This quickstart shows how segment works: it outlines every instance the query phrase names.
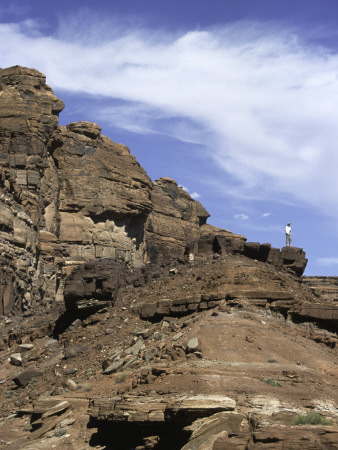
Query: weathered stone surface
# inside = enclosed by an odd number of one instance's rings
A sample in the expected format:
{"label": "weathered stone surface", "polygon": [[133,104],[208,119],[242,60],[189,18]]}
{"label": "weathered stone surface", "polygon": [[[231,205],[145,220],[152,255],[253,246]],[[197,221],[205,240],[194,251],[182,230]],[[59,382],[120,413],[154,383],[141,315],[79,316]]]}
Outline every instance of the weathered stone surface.
{"label": "weathered stone surface", "polygon": [[40,415],[44,417],[47,417],[51,415],[56,414],[70,407],[70,405],[68,401],[61,400],[59,399],[48,398],[46,399],[41,399],[35,402],[34,404],[34,408],[33,410],[34,414]]}
{"label": "weathered stone surface", "polygon": [[333,328],[338,329],[338,306],[334,305],[320,304],[312,304],[304,302],[301,307],[299,311],[297,311],[296,315],[301,318],[305,319],[309,319],[313,321],[325,321],[331,324]]}
{"label": "weathered stone surface", "polygon": [[305,257],[305,253],[302,248],[288,246],[281,249],[280,258],[280,265],[293,271],[298,275],[301,276],[305,269],[307,263],[307,259]]}
{"label": "weathered stone surface", "polygon": [[[157,303],[144,303],[141,309],[140,316],[140,317],[144,319],[153,318],[155,315],[157,311]],[[161,309],[162,311],[162,308]]]}
{"label": "weathered stone surface", "polygon": [[236,406],[236,401],[228,397],[220,395],[201,395],[203,394],[193,396],[181,398],[168,405],[167,409],[170,415],[174,416],[188,413],[193,417],[196,413],[198,417],[198,415],[203,412],[202,417],[207,410],[210,416],[210,412],[227,411],[233,411]]}
{"label": "weathered stone surface", "polygon": [[32,380],[37,378],[43,375],[42,371],[37,369],[37,368],[32,367],[22,372],[12,379],[19,386],[23,387],[30,383]]}
{"label": "weathered stone surface", "polygon": [[[38,235],[36,228],[41,217],[40,178],[46,164],[47,154],[46,144],[50,135],[58,125],[58,114],[64,107],[63,102],[56,97],[45,81],[45,76],[36,70],[17,66],[0,70],[1,89],[0,94],[0,205],[2,226],[0,230],[0,272],[5,266],[7,273],[5,277],[0,276],[3,283],[0,289],[0,310],[6,314],[17,308],[33,306],[35,302],[41,300],[41,296],[44,292],[41,272],[37,270],[38,263],[37,256]],[[14,261],[22,260],[20,270],[16,267]]]}
{"label": "weathered stone surface", "polygon": [[302,279],[303,283],[307,286],[310,287],[317,297],[320,297],[326,300],[327,303],[338,304],[338,276],[303,276]]}
{"label": "weathered stone surface", "polygon": [[65,348],[64,353],[64,359],[70,359],[75,357],[85,352],[86,351],[86,347],[82,345],[78,344],[76,344],[69,347]]}
{"label": "weathered stone surface", "polygon": [[249,257],[253,259],[258,259],[258,257],[260,249],[260,244],[256,242],[246,242],[244,246],[244,255]]}
{"label": "weathered stone surface", "polygon": [[192,352],[199,351],[200,349],[200,343],[197,337],[193,337],[195,338],[191,338],[187,343],[187,352]]}
{"label": "weathered stone surface", "polygon": [[200,227],[204,224],[209,216],[209,213],[204,209],[200,203],[192,199],[188,193],[173,180],[169,178],[161,178],[154,183],[151,193],[151,198],[153,205],[153,209],[147,220],[145,227],[146,261],[160,263],[175,258],[184,259],[189,253],[193,253],[197,250],[196,246],[200,231]]}
{"label": "weathered stone surface", "polygon": [[244,246],[246,239],[244,236],[234,234],[227,230],[225,230],[212,226],[208,224],[203,224],[201,227],[201,232],[198,240],[197,247],[197,253],[204,255],[211,255],[215,253],[221,253],[225,254],[230,253],[244,253]]}
{"label": "weathered stone surface", "polygon": [[64,292],[65,303],[67,310],[75,312],[101,309],[104,307],[113,305],[116,298],[121,280],[124,280],[126,272],[126,267],[118,261],[110,259],[103,259],[99,261],[88,262],[76,268],[66,280]]}
{"label": "weathered stone surface", "polygon": [[214,450],[214,444],[218,437],[224,434],[228,435],[229,434],[233,435],[239,433],[241,429],[241,424],[245,419],[244,415],[234,413],[220,412],[213,415],[202,420],[198,420],[189,427],[193,432],[187,444],[181,450]]}
{"label": "weathered stone surface", "polygon": [[16,366],[20,366],[22,365],[22,361],[21,354],[19,353],[12,353],[10,357],[10,362],[11,364]]}
{"label": "weathered stone surface", "polygon": [[123,359],[120,359],[115,361],[105,369],[103,373],[106,375],[108,375],[116,372],[123,367],[123,366],[125,362]]}
{"label": "weathered stone surface", "polygon": [[29,436],[29,440],[34,440],[42,437],[44,434],[53,429],[58,425],[64,427],[68,424],[74,423],[74,419],[71,415],[71,410],[70,412],[71,405],[68,401],[60,399],[47,398],[45,399],[41,399],[35,402],[33,411],[35,420],[31,423],[33,430]]}

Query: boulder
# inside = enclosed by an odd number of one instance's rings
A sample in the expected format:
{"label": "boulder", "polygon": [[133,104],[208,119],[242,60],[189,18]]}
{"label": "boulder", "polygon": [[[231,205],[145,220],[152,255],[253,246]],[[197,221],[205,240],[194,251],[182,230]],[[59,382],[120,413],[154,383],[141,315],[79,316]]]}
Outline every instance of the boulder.
{"label": "boulder", "polygon": [[260,249],[260,243],[256,242],[246,242],[244,246],[244,255],[250,258],[254,259],[258,259],[258,257]]}
{"label": "boulder", "polygon": [[197,337],[193,337],[195,338],[191,338],[187,343],[187,347],[186,348],[188,353],[196,352],[200,350],[200,343],[198,338]]}
{"label": "boulder", "polygon": [[64,359],[69,359],[73,358],[86,351],[86,346],[80,345],[81,344],[76,344],[65,348],[64,353]]}
{"label": "boulder", "polygon": [[32,367],[20,373],[13,378],[13,381],[20,387],[25,387],[35,379],[43,375],[43,372],[34,367]]}
{"label": "boulder", "polygon": [[281,248],[279,263],[282,267],[287,268],[295,272],[298,276],[302,275],[305,269],[307,264],[307,260],[305,257],[305,252],[301,248],[289,246]]}

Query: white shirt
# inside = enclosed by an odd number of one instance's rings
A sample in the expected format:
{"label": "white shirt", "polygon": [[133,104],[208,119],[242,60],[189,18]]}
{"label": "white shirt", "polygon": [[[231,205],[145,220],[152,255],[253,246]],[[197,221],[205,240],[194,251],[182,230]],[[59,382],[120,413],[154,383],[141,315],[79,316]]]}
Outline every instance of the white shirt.
{"label": "white shirt", "polygon": [[291,234],[291,228],[288,224],[285,228],[285,233],[287,234]]}

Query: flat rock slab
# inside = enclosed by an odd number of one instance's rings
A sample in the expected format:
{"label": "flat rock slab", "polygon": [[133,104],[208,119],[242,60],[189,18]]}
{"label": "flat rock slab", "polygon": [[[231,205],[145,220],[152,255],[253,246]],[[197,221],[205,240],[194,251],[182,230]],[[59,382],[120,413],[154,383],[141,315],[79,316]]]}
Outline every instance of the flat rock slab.
{"label": "flat rock slab", "polygon": [[185,397],[175,401],[169,408],[174,411],[193,410],[197,411],[201,410],[218,411],[233,411],[236,407],[236,401],[230,398],[225,396],[211,395],[195,395],[197,396]]}

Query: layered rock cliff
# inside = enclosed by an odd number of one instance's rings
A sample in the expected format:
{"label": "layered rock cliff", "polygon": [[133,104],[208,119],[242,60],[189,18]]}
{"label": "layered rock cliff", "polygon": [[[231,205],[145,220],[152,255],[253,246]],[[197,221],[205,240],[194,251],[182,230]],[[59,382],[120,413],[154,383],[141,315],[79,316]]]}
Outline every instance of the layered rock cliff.
{"label": "layered rock cliff", "polygon": [[285,449],[338,448],[337,345],[338,307],[336,303],[336,279],[301,277],[307,263],[304,250],[294,247],[274,248],[268,243],[247,242],[247,238],[207,224],[209,213],[171,178],[162,178],[153,182],[124,145],[113,143],[94,123],[78,122],[59,127],[58,116],[64,106],[47,85],[44,75],[35,70],[17,66],[0,70],[0,363],[1,405],[0,446],[10,449],[86,449],[90,448],[155,450]]}
{"label": "layered rock cliff", "polygon": [[63,298],[64,279],[77,265],[86,261],[110,258],[121,260],[136,268],[148,263],[164,263],[174,259],[194,258],[196,254],[224,252],[241,252],[252,258],[268,261],[276,265],[290,267],[301,275],[306,265],[305,253],[298,249],[272,249],[267,245],[252,244],[244,246],[245,238],[205,224],[210,214],[172,179],[165,178],[152,182],[126,146],[115,143],[101,133],[99,125],[86,122],[71,123],[64,127],[58,125],[58,116],[64,106],[46,83],[45,76],[36,70],[17,66],[0,70],[1,89],[0,94],[0,179],[1,187],[0,244],[1,258],[0,313],[7,313],[16,308],[31,308],[38,304],[48,305]]}
{"label": "layered rock cliff", "polygon": [[55,96],[45,80],[45,76],[35,70],[17,66],[0,71],[1,88],[0,95],[0,134],[1,213],[0,217],[1,261],[0,313],[7,313],[15,307],[31,308],[37,303],[47,304],[62,297],[64,277],[80,262],[105,258],[114,258],[127,262],[134,268],[148,262],[159,262],[174,258],[182,258],[196,246],[200,228],[209,215],[199,202],[194,200],[171,179],[165,178],[153,183],[127,147],[113,142],[102,134],[99,125],[85,122],[72,123],[64,127],[58,126],[58,115],[64,107],[63,102]]}

